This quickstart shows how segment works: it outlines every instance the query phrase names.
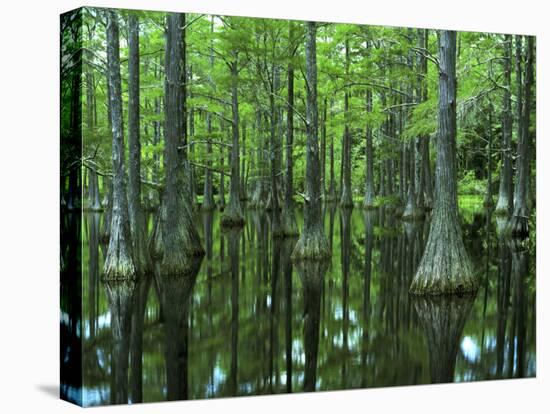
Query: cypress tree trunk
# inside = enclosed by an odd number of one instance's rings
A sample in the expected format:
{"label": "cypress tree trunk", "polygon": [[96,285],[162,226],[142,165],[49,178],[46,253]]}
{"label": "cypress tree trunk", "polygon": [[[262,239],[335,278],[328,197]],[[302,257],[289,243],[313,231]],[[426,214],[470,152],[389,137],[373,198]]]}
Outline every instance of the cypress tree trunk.
{"label": "cypress tree trunk", "polygon": [[335,201],[336,197],[335,175],[334,162],[334,134],[331,134],[330,155],[330,180],[328,192],[326,196],[326,201],[329,202]]}
{"label": "cypress tree trunk", "polygon": [[[372,129],[367,121],[366,130],[366,172],[365,195],[363,202],[363,208],[368,209],[374,208],[374,201],[375,197],[374,190],[374,171],[373,142]],[[372,113],[372,91],[367,89],[366,96],[366,108],[368,113]]]}
{"label": "cypress tree trunk", "polygon": [[107,65],[108,79],[110,87],[109,102],[111,118],[112,142],[112,159],[114,176],[112,181],[113,185],[113,191],[109,244],[104,265],[104,279],[121,279],[135,277],[136,269],[132,252],[132,244],[129,221],[125,180],[123,123],[120,66],[118,16],[114,10],[106,10],[107,22]]}
{"label": "cypress tree trunk", "polygon": [[[346,90],[344,98],[344,116],[345,120],[343,142],[343,157],[342,161],[343,165],[343,175],[342,190],[340,204],[342,207],[349,208],[353,208],[353,201],[351,185],[351,135],[349,125],[350,121],[349,106],[349,91]],[[349,75],[349,41],[346,37],[345,46],[345,71],[346,79]]]}
{"label": "cypress tree trunk", "polygon": [[[220,149],[221,158],[220,159],[221,172],[220,173],[220,183],[219,196],[218,203],[220,211],[224,210],[226,205],[225,198],[225,176],[224,169],[225,161],[224,148],[223,145]],[[222,123],[220,126],[220,131],[224,134],[225,130]]]}
{"label": "cypress tree trunk", "polygon": [[[208,111],[206,115],[207,149],[207,168],[205,172],[204,187],[202,210],[205,211],[212,211],[215,207],[212,185],[212,173],[211,169],[212,163],[212,114]],[[208,82],[211,86],[213,82],[211,74],[213,71],[214,63],[213,42],[211,39],[210,43],[211,51],[209,59],[209,69]],[[210,34],[213,35],[214,29],[214,18],[212,15],[210,25]]]}
{"label": "cypress tree trunk", "polygon": [[[96,120],[94,116],[96,101],[94,90],[94,75],[92,70],[90,67],[86,73],[86,121],[88,136],[92,141],[95,138]],[[93,167],[88,170],[88,209],[92,211],[98,211],[102,210],[99,189],[99,182],[95,167]],[[89,32],[89,42],[93,37],[93,32]],[[90,59],[91,52],[87,51],[88,57]]]}
{"label": "cypress tree trunk", "polygon": [[511,152],[513,120],[511,110],[511,70],[512,48],[512,35],[505,35],[504,48],[503,71],[504,76],[503,83],[504,88],[503,92],[502,113],[502,148],[501,153],[502,165],[500,175],[499,197],[496,206],[495,213],[501,215],[507,215],[511,213],[513,208],[513,200],[512,189],[513,185],[512,178],[512,161]]}
{"label": "cypress tree trunk", "polygon": [[523,238],[527,237],[529,233],[528,222],[529,213],[528,196],[528,183],[530,175],[529,171],[530,167],[530,139],[529,130],[530,120],[531,98],[533,79],[533,56],[534,40],[532,36],[527,36],[527,45],[525,67],[525,81],[521,109],[520,136],[518,140],[517,159],[517,171],[514,208],[510,224],[511,233],[513,237]]}
{"label": "cypress tree trunk", "polygon": [[232,125],[231,169],[230,190],[230,196],[228,205],[221,218],[221,225],[224,227],[239,227],[244,225],[244,219],[240,199],[240,188],[239,133],[238,90],[238,81],[237,52],[233,52],[234,59],[230,66],[231,72]]}
{"label": "cypress tree trunk", "polygon": [[492,157],[491,159],[492,145],[493,134],[492,127],[492,106],[489,113],[489,130],[488,134],[487,155],[487,185],[486,196],[484,202],[484,207],[489,208],[493,208],[492,183]]}
{"label": "cypress tree trunk", "polygon": [[327,98],[325,95],[323,102],[323,110],[321,130],[321,145],[320,149],[321,155],[321,187],[322,199],[326,201],[326,141],[326,137],[327,129],[326,125],[327,117]]}
{"label": "cypress tree trunk", "polygon": [[130,223],[130,230],[132,235],[134,259],[137,272],[141,274],[152,271],[152,267],[145,243],[146,239],[145,232],[145,218],[141,201],[141,154],[140,131],[140,107],[139,44],[139,24],[137,16],[132,13],[128,16],[128,111],[129,169],[129,179],[128,204]]}
{"label": "cypress tree trunk", "polygon": [[[184,107],[185,95],[183,90],[185,61],[184,36],[185,15],[178,13],[168,13],[167,18],[166,47],[165,56],[165,147],[164,154],[165,184],[162,207],[159,216],[161,222],[162,254],[161,273],[166,274],[181,274],[187,272],[189,256],[204,256],[204,251],[195,224],[190,203],[191,198],[185,182],[188,171],[185,167],[186,160],[185,147],[185,116]],[[177,150],[183,143],[184,151]]]}
{"label": "cypress tree trunk", "polygon": [[[298,235],[298,231],[294,208],[294,202],[293,197],[294,193],[293,182],[293,149],[294,127],[294,67],[292,61],[288,64],[287,107],[287,123],[286,146],[286,157],[285,185],[284,200],[282,212],[283,232],[284,236],[294,236]],[[292,20],[289,23],[289,39],[290,49],[294,44],[294,26]],[[325,100],[325,114],[326,112],[326,98]]]}
{"label": "cypress tree trunk", "polygon": [[281,213],[279,207],[278,182],[277,176],[278,172],[277,164],[277,155],[278,147],[276,143],[276,139],[279,114],[275,102],[275,95],[278,94],[280,83],[280,75],[279,68],[275,66],[273,69],[273,82],[270,97],[270,161],[271,192],[270,203],[272,219],[272,235],[275,237],[279,237],[283,235],[283,229],[281,223]]}
{"label": "cypress tree trunk", "polygon": [[438,33],[439,53],[439,119],[436,172],[436,198],[429,236],[421,262],[410,287],[410,292],[414,294],[438,294],[473,291],[477,290],[478,282],[474,274],[472,265],[463,242],[458,213],[456,159],[456,32],[450,31],[442,31]]}
{"label": "cypress tree trunk", "polygon": [[306,22],[306,77],[307,81],[306,120],[307,139],[306,144],[306,189],[304,211],[304,223],[302,233],[292,254],[293,259],[319,259],[330,257],[331,253],[324,232],[321,207],[320,178],[319,173],[320,169],[318,141],[317,78],[316,43],[316,22]]}
{"label": "cypress tree trunk", "polygon": [[418,208],[416,194],[416,187],[415,185],[416,181],[415,177],[416,167],[416,160],[415,141],[411,140],[409,144],[409,150],[408,152],[410,160],[409,161],[409,183],[407,197],[407,202],[402,218],[405,220],[415,220],[419,219],[423,217],[423,212]]}
{"label": "cypress tree trunk", "polygon": [[[426,135],[420,138],[421,156],[421,181],[423,188],[423,203],[417,206],[426,210],[431,210],[433,206],[433,192],[432,177],[430,165],[430,156],[429,145],[430,137]],[[420,68],[419,83],[421,86],[421,102],[428,100],[428,85],[427,78],[428,72],[427,59],[424,55],[420,55]],[[419,29],[419,46],[427,50],[428,48],[428,29]]]}

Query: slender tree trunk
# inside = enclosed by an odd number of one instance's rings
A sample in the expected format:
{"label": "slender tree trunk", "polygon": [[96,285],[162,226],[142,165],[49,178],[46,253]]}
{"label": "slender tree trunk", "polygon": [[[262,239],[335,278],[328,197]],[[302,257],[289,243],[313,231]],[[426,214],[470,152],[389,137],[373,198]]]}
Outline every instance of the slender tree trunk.
{"label": "slender tree trunk", "polygon": [[[353,199],[351,185],[351,168],[352,164],[351,155],[351,135],[349,123],[350,123],[349,104],[349,91],[347,89],[344,97],[344,117],[345,119],[343,143],[343,177],[342,190],[340,204],[342,207],[349,208],[353,208]],[[345,43],[345,75],[347,79],[349,76],[349,67],[350,63],[349,50],[349,39],[346,38]]]}
{"label": "slender tree trunk", "polygon": [[[204,191],[202,209],[204,211],[212,211],[215,207],[212,185],[212,173],[211,169],[212,163],[212,120],[212,114],[208,111],[206,115],[207,143],[207,168],[205,172]],[[214,62],[213,43],[211,39],[210,43],[211,51],[209,59],[209,68],[208,83],[213,86],[213,81],[211,73],[213,72]],[[214,30],[214,16],[211,17],[210,33],[212,37]]]}
{"label": "slender tree trunk", "polygon": [[[373,142],[372,129],[368,121],[365,130],[366,128],[366,172],[365,193],[365,197],[363,201],[363,208],[368,209],[374,208],[375,193],[374,192],[374,169]],[[372,91],[367,89],[366,96],[366,108],[369,115],[372,111]]]}
{"label": "slender tree trunk", "polygon": [[238,69],[237,52],[233,52],[234,59],[231,63],[231,83],[232,115],[232,134],[231,165],[230,196],[228,205],[221,218],[221,225],[224,227],[239,227],[244,225],[244,219],[240,199],[240,171],[239,158],[240,154],[239,147],[239,120],[238,97]]}
{"label": "slender tree trunk", "polygon": [[[292,61],[288,64],[287,105],[287,123],[286,146],[286,154],[285,159],[286,163],[284,200],[282,213],[283,229],[284,236],[294,236],[298,235],[298,229],[294,209],[293,168],[293,152],[294,130],[294,67]],[[289,23],[289,43],[291,49],[294,44],[294,24],[291,20]],[[326,98],[325,100],[325,115],[326,113]]]}
{"label": "slender tree trunk", "polygon": [[528,187],[530,164],[530,136],[529,132],[530,120],[532,88],[534,74],[533,73],[534,38],[531,36],[527,36],[527,45],[525,67],[525,79],[524,88],[522,96],[521,115],[521,133],[518,140],[517,159],[517,171],[514,208],[510,224],[511,233],[513,237],[524,238],[529,235],[529,229],[528,225],[529,219]]}
{"label": "slender tree trunk", "polygon": [[321,205],[320,178],[319,174],[320,170],[318,138],[317,81],[316,40],[316,22],[306,22],[306,77],[307,81],[306,120],[307,139],[306,144],[306,193],[303,197],[305,202],[304,209],[304,223],[302,233],[292,254],[294,259],[320,259],[330,257],[331,253],[324,232]]}
{"label": "slender tree trunk", "polygon": [[128,205],[134,257],[137,273],[143,274],[152,270],[151,262],[146,248],[145,223],[145,217],[141,200],[141,154],[140,131],[140,89],[139,30],[139,24],[137,16],[131,12],[128,17],[128,114],[129,167],[129,176]]}
{"label": "slender tree trunk", "polygon": [[[188,186],[184,183],[188,177],[185,129],[185,95],[183,86],[185,79],[185,58],[184,37],[185,15],[178,13],[168,13],[167,18],[166,47],[165,54],[165,141],[164,158],[165,180],[163,207],[160,214],[163,246],[161,269],[162,274],[184,274],[188,272],[189,266],[189,257],[196,256],[203,256],[204,252],[194,220],[192,212],[191,199]],[[183,145],[183,151],[178,150]]]}
{"label": "slender tree trunk", "polygon": [[283,229],[281,223],[281,213],[279,209],[278,180],[277,177],[278,172],[277,163],[277,152],[278,150],[276,140],[278,121],[278,112],[275,100],[275,95],[278,94],[280,85],[280,75],[279,68],[275,66],[273,69],[273,80],[272,89],[270,95],[270,158],[271,196],[270,201],[271,199],[272,231],[272,237],[279,237],[283,235]]}
{"label": "slender tree trunk", "polygon": [[487,185],[486,196],[484,202],[484,207],[489,208],[493,207],[492,182],[492,159],[491,155],[492,151],[492,142],[493,138],[492,123],[493,122],[492,113],[493,110],[491,106],[489,114],[489,130],[488,134],[487,155]]}
{"label": "slender tree trunk", "polygon": [[474,274],[472,264],[466,251],[462,237],[458,212],[456,160],[456,32],[450,31],[442,31],[438,33],[439,53],[439,117],[436,176],[436,200],[428,239],[423,256],[410,288],[410,292],[416,294],[436,294],[477,291],[478,281]]}
{"label": "slender tree trunk", "polygon": [[423,213],[418,207],[416,201],[417,201],[416,192],[416,180],[415,176],[416,168],[416,160],[415,141],[411,140],[409,144],[409,181],[407,197],[407,203],[403,215],[403,220],[416,220],[422,218]]}
{"label": "slender tree trunk", "polygon": [[496,206],[495,213],[501,215],[508,215],[512,213],[513,205],[512,159],[511,154],[513,119],[511,105],[511,70],[512,48],[512,35],[505,35],[504,44],[503,75],[504,74],[503,84],[504,88],[503,92],[502,113],[502,145],[501,153],[502,165],[500,175],[499,197]]}
{"label": "slender tree trunk", "polygon": [[330,155],[330,181],[329,186],[328,193],[325,200],[331,202],[335,201],[336,197],[335,175],[334,145],[334,134],[331,134]]}
{"label": "slender tree trunk", "polygon": [[321,188],[322,196],[323,200],[326,200],[326,148],[327,142],[326,144],[327,124],[326,126],[327,120],[327,98],[325,95],[323,102],[323,110],[321,132],[321,145],[320,149],[321,155]]}
{"label": "slender tree trunk", "polygon": [[110,87],[109,104],[111,111],[112,146],[113,180],[113,193],[110,232],[109,245],[104,264],[104,279],[122,279],[135,277],[136,269],[132,252],[132,247],[125,180],[123,123],[120,67],[118,16],[114,10],[107,10],[107,55],[108,77]]}

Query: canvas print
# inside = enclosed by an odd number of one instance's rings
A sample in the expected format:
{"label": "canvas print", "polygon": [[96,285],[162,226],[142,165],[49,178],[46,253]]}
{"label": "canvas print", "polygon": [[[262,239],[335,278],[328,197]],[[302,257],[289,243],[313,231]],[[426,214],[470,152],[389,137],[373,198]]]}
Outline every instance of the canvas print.
{"label": "canvas print", "polygon": [[536,42],[534,36],[182,13],[109,9],[85,7],[61,15],[61,127],[60,206],[61,218],[61,398],[83,406],[214,398],[532,377],[536,376],[536,164]]}

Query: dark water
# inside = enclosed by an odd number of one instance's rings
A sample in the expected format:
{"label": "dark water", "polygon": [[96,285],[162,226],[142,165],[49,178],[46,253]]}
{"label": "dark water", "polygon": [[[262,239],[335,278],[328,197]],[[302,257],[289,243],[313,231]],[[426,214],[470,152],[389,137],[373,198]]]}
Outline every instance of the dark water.
{"label": "dark water", "polygon": [[104,284],[100,279],[105,248],[99,241],[99,230],[103,217],[97,213],[84,213],[83,242],[83,405],[265,394],[482,380],[536,376],[535,271],[534,247],[514,246],[496,236],[497,221],[481,212],[462,212],[464,237],[482,284],[475,298],[413,299],[407,292],[428,234],[429,223],[410,225],[394,219],[391,211],[325,209],[325,227],[333,252],[330,262],[297,267],[288,259],[296,240],[271,240],[269,217],[264,213],[247,211],[245,229],[223,233],[219,226],[219,214],[196,214],[207,255],[202,262],[190,263],[190,274],[185,277],[167,277],[157,274],[135,283]]}

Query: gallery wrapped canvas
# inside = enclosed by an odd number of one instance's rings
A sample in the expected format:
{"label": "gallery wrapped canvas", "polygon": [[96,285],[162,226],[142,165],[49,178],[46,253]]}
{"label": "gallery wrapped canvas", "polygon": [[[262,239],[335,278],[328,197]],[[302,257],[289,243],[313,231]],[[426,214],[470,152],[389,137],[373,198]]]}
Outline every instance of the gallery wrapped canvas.
{"label": "gallery wrapped canvas", "polygon": [[61,398],[83,406],[334,390],[531,377],[536,376],[535,230],[536,44],[533,36],[320,22],[85,7],[61,15],[61,164],[60,168],[61,258]]}

